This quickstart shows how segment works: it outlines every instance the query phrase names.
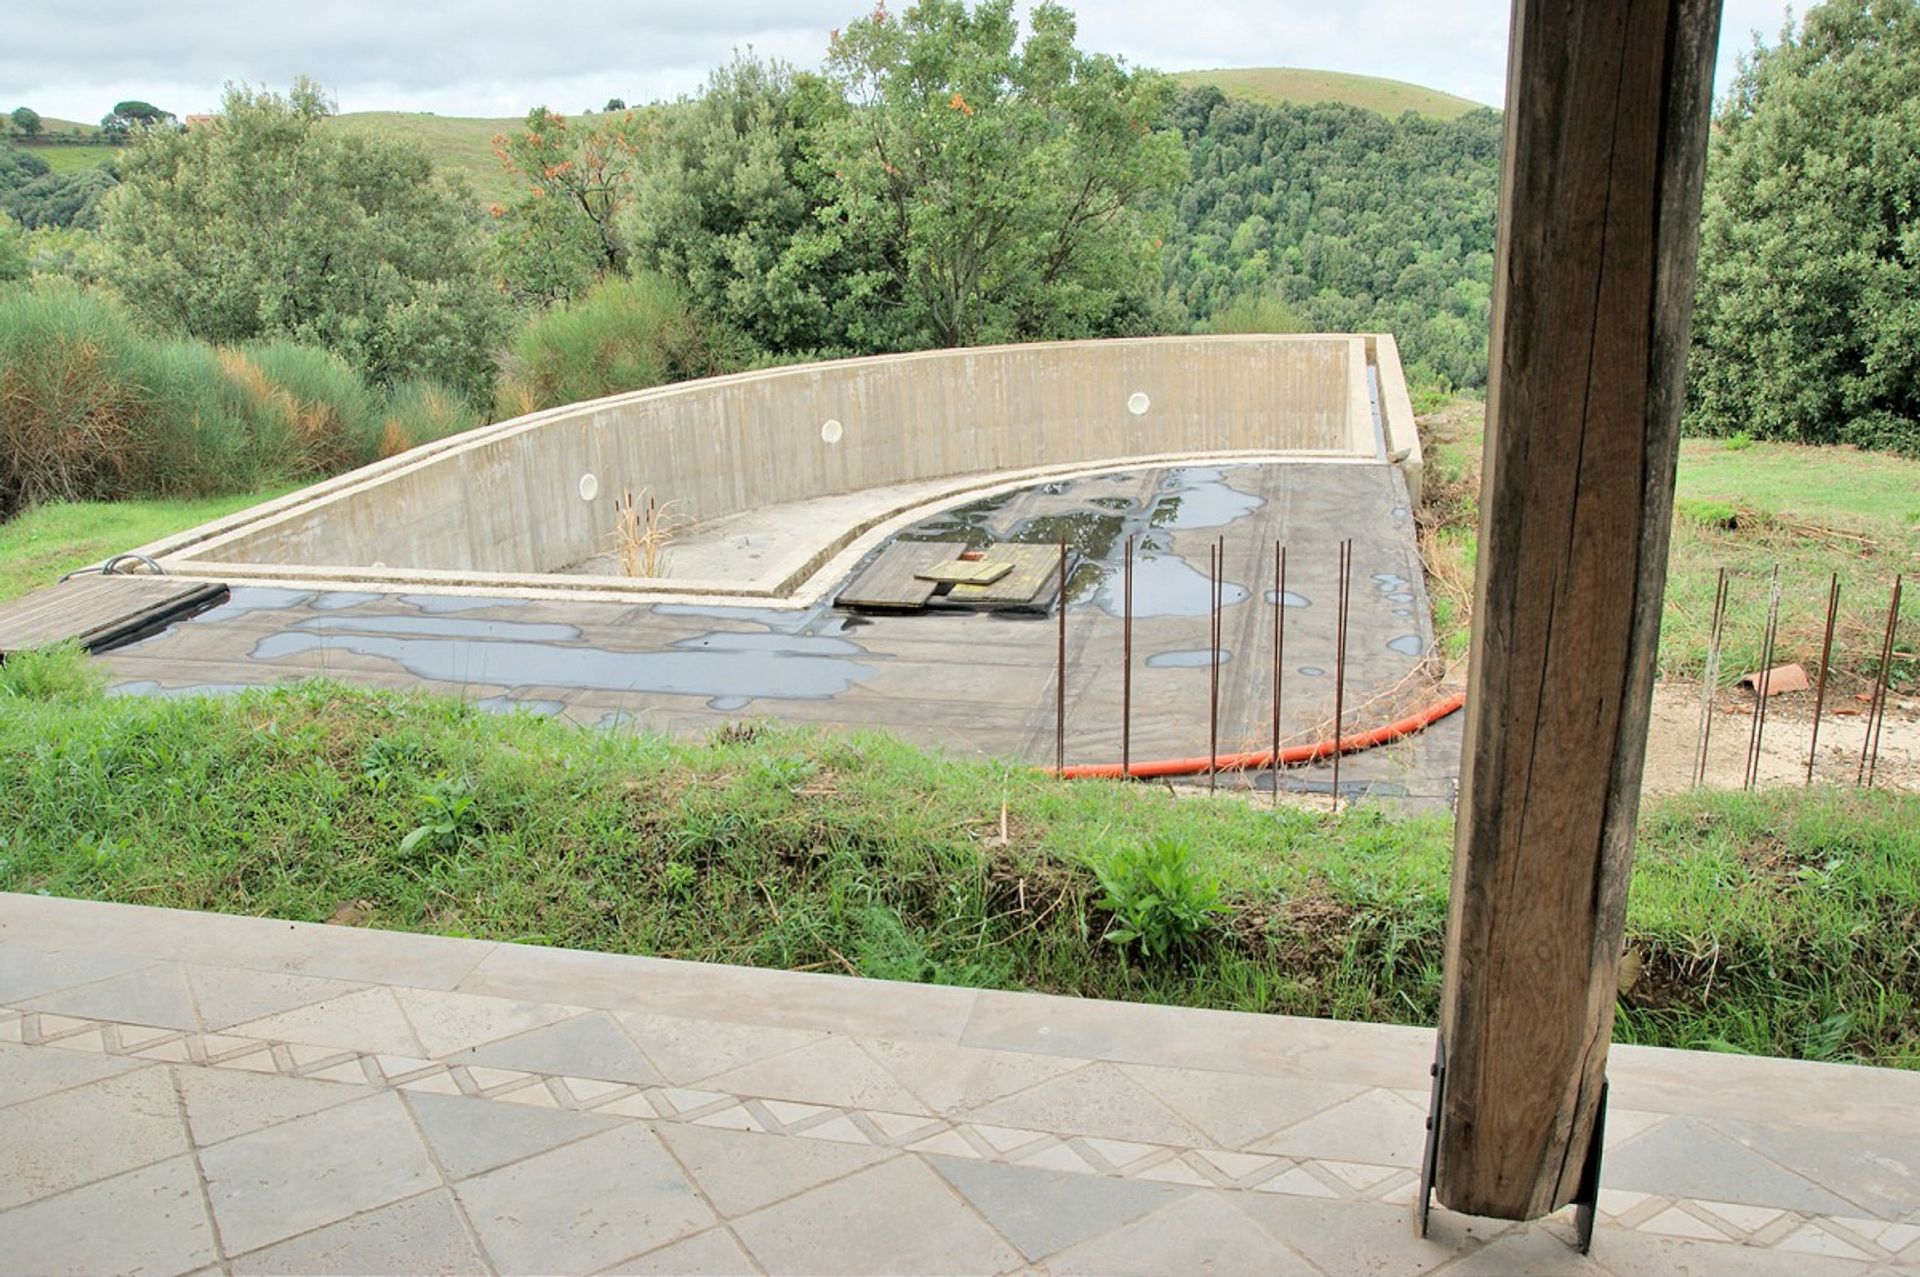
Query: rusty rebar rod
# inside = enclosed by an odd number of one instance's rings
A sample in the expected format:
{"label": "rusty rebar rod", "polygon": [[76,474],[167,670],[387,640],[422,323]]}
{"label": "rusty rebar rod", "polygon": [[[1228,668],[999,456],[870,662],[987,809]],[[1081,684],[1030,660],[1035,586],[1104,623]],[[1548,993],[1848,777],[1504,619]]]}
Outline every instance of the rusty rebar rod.
{"label": "rusty rebar rod", "polygon": [[1817,683],[1815,708],[1812,721],[1805,785],[1811,786],[1814,777],[1819,731],[1826,693],[1836,624],[1840,587],[1838,572],[1831,575],[1822,652]]}
{"label": "rusty rebar rod", "polygon": [[1719,673],[1721,643],[1729,588],[1728,568],[1721,567],[1718,572],[1713,616],[1710,628],[1708,654],[1703,677],[1703,698],[1693,781],[1693,787],[1697,790],[1704,781],[1708,760],[1714,703]]}
{"label": "rusty rebar rod", "polygon": [[1880,661],[1868,714],[1867,729],[1863,742],[1860,772],[1856,778],[1856,786],[1863,782],[1872,788],[1877,771],[1877,757],[1890,679],[1890,668],[1898,627],[1903,587],[1903,574],[1896,574],[1891,596]]}
{"label": "rusty rebar rod", "polygon": [[1220,607],[1223,549],[1223,543],[1218,540],[1210,550],[1209,611],[1210,621],[1210,656],[1208,789],[1213,792],[1217,784],[1218,743],[1218,695],[1220,668],[1221,621]]}
{"label": "rusty rebar rod", "polygon": [[1064,776],[1064,743],[1065,709],[1067,598],[1067,546],[1064,538],[1059,545],[1059,582],[1056,699],[1056,774]]}
{"label": "rusty rebar rod", "polygon": [[1133,598],[1134,536],[1126,537],[1122,579],[1123,628],[1122,635],[1123,659],[1123,678],[1122,683],[1123,715],[1121,749],[1123,779],[1131,777],[1130,762],[1130,733],[1131,699]]}
{"label": "rusty rebar rod", "polygon": [[1769,590],[1768,620],[1764,632],[1761,665],[1755,679],[1757,702],[1751,723],[1744,786],[1749,792],[1757,786],[1763,752],[1763,738],[1771,690],[1772,664],[1777,633],[1779,607],[1781,599],[1780,568],[1777,563],[1773,568]]}
{"label": "rusty rebar rod", "polygon": [[1335,665],[1336,689],[1331,792],[1332,807],[1336,814],[1339,810],[1339,785],[1344,719],[1344,690],[1351,581],[1352,540],[1347,538],[1340,543],[1337,630]]}
{"label": "rusty rebar rod", "polygon": [[1286,548],[1276,539],[1275,546],[1275,593],[1273,619],[1273,672],[1271,750],[1272,794],[1275,811],[1279,808],[1281,763],[1280,756],[1282,697],[1284,673],[1284,622],[1286,567]]}

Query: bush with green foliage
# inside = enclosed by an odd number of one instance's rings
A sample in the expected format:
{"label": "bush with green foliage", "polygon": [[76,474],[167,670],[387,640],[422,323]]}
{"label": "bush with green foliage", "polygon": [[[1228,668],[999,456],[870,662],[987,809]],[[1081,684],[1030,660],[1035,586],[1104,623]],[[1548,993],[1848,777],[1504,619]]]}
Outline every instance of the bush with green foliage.
{"label": "bush with green foliage", "polygon": [[1920,456],[1920,143],[1920,7],[1911,0],[1831,0],[1808,10],[1802,23],[1747,55],[1719,110],[1708,163],[1686,421],[1693,432],[1892,449]]}
{"label": "bush with green foliage", "polygon": [[152,130],[120,159],[124,180],[108,199],[102,233],[111,252],[107,279],[148,323],[221,344],[278,338],[330,349],[381,386],[429,375],[478,400],[490,390],[493,354],[505,330],[508,308],[484,267],[480,224],[462,187],[442,181],[419,143],[323,127],[331,106],[317,87],[303,80],[286,96],[234,87],[226,92],[219,126],[180,132]]}
{"label": "bush with green foliage", "polygon": [[1104,939],[1121,947],[1136,946],[1146,959],[1161,961],[1184,953],[1230,909],[1222,901],[1219,877],[1208,873],[1186,843],[1166,834],[1145,844],[1125,849],[1095,869],[1105,894],[1096,904],[1114,915]]}
{"label": "bush with green foliage", "polygon": [[713,73],[700,97],[664,108],[646,166],[635,181],[632,206],[620,225],[636,264],[682,280],[704,311],[770,353],[835,349],[845,342],[834,313],[836,252],[793,250],[796,240],[810,237],[826,201],[826,175],[807,158],[808,138],[821,121],[848,108],[817,75],[797,74],[783,64],[742,55]]}
{"label": "bush with green foliage", "polygon": [[126,313],[100,295],[52,281],[0,291],[0,519],[20,506],[48,500],[197,495],[249,490],[273,481],[331,474],[478,424],[471,409],[451,391],[417,381],[390,388],[372,387],[334,354],[281,341],[220,348],[192,340],[153,340],[141,335]]}
{"label": "bush with green foliage", "polygon": [[643,272],[633,278],[613,277],[602,280],[577,301],[558,303],[530,321],[512,339],[496,398],[496,414],[503,418],[575,402],[711,374],[722,370],[724,343],[718,344],[677,283],[655,273]]}
{"label": "bush with green foliage", "polygon": [[43,124],[39,114],[27,106],[18,106],[10,112],[9,118],[14,129],[24,136],[31,138],[37,136],[42,132]]}
{"label": "bush with green foliage", "polygon": [[4,212],[0,210],[0,285],[24,278],[29,274],[30,264],[26,234],[19,224]]}

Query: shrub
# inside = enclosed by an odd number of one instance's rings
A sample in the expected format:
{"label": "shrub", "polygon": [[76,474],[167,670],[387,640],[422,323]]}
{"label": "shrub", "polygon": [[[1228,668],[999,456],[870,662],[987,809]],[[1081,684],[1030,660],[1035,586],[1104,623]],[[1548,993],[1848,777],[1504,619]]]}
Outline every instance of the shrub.
{"label": "shrub", "polygon": [[555,305],[523,328],[513,341],[496,403],[500,417],[506,417],[718,372],[720,362],[707,328],[677,285],[663,276],[644,272],[632,278],[608,278],[592,288],[580,301]]}
{"label": "shrub", "polygon": [[12,700],[47,702],[71,702],[98,699],[105,680],[100,668],[92,664],[86,652],[75,643],[64,643],[46,649],[14,653],[0,664],[0,703]]}
{"label": "shrub", "polygon": [[1164,835],[1144,845],[1123,851],[1096,871],[1105,893],[1098,906],[1114,913],[1114,924],[1105,935],[1108,941],[1122,946],[1137,945],[1144,957],[1159,960],[1181,953],[1213,925],[1216,916],[1230,911],[1220,900],[1221,882],[1198,865],[1189,845]]}
{"label": "shrub", "polygon": [[16,289],[0,296],[0,515],[19,504],[54,499],[78,499],[99,494],[135,472],[141,441],[141,422],[149,396],[141,370],[142,345],[109,306],[84,294],[65,288],[49,290]]}
{"label": "shrub", "polygon": [[416,379],[388,391],[371,386],[339,357],[314,347],[279,341],[224,348],[190,340],[154,341],[141,337],[121,310],[101,297],[52,280],[0,293],[0,518],[18,506],[53,499],[108,499],[144,495],[191,496],[249,489],[282,480],[336,473],[478,424],[466,400],[436,384]]}

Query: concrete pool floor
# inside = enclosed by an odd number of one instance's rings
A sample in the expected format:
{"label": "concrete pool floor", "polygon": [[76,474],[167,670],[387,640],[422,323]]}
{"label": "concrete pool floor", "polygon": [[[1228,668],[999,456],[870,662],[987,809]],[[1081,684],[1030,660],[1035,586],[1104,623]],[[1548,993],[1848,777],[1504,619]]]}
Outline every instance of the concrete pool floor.
{"label": "concrete pool floor", "polygon": [[1530,1226],[1437,1213],[1430,1240],[1411,1230],[1431,1031],[856,980],[17,895],[0,895],[0,1268],[17,1272],[266,1273],[273,1272],[1387,1274],[1882,1274],[1920,1270],[1920,1073],[1616,1046],[1600,1219],[1591,1258],[1570,1251],[1568,1211]]}
{"label": "concrete pool floor", "polygon": [[[824,605],[805,610],[238,588],[229,604],[103,659],[122,693],[167,693],[268,684],[319,675],[375,686],[425,688],[462,695],[492,708],[524,707],[590,724],[698,735],[747,716],[888,732],[953,753],[1052,763],[1057,629],[1053,618],[949,612],[859,616]],[[1146,539],[1136,576],[1133,758],[1204,756],[1208,749],[1207,560],[1216,537],[1226,539],[1220,744],[1223,753],[1264,746],[1270,735],[1273,544],[1289,547],[1283,739],[1292,743],[1328,735],[1333,720],[1336,547],[1347,536],[1355,543],[1346,704],[1348,731],[1375,726],[1437,697],[1423,659],[1433,634],[1409,505],[1400,472],[1383,463],[1160,467],[1057,482],[929,521],[922,535],[950,540],[989,535],[1049,542],[1066,535],[1083,556],[1068,614],[1067,762],[1117,762],[1121,735],[1120,538],[1130,531]],[[1459,742],[1457,717],[1423,735],[1342,763],[1342,790],[1421,805],[1451,801]],[[1326,789],[1328,767],[1288,774],[1287,788]]]}

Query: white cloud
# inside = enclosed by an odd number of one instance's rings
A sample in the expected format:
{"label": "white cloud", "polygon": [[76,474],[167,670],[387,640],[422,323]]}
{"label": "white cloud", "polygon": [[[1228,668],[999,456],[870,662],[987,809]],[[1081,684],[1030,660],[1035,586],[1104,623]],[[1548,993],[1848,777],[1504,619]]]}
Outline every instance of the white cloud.
{"label": "white cloud", "polygon": [[[551,9],[505,0],[457,0],[417,6],[361,0],[300,4],[193,0],[149,9],[40,4],[12,16],[0,48],[0,110],[22,102],[50,116],[94,121],[120,98],[139,97],[180,113],[210,109],[230,79],[283,88],[298,73],[327,84],[345,110],[434,110],[445,114],[518,115],[537,103],[574,111],[614,96],[637,101],[692,92],[734,48],[749,45],[802,66],[818,65],[831,30],[869,10],[864,0],[709,0],[701,4],[591,0]],[[1421,83],[1497,106],[1503,98],[1508,5],[1500,0],[1375,0],[1351,6],[1276,0],[1084,0],[1077,7],[1082,45],[1168,69],[1278,65],[1344,70]],[[1722,82],[1756,26],[1773,38],[1783,11],[1780,0],[1727,0],[1722,45]]]}

